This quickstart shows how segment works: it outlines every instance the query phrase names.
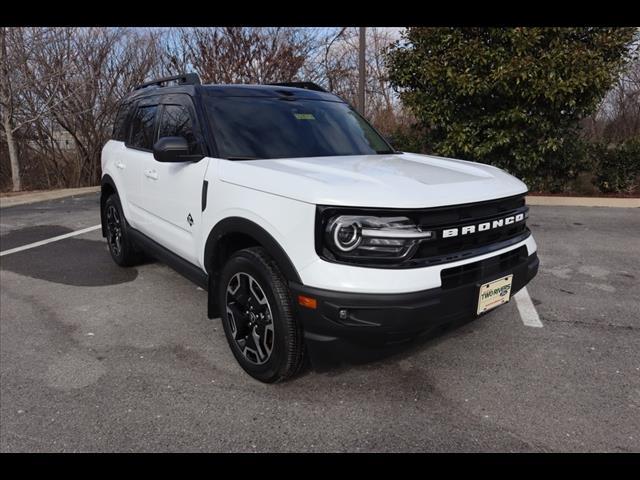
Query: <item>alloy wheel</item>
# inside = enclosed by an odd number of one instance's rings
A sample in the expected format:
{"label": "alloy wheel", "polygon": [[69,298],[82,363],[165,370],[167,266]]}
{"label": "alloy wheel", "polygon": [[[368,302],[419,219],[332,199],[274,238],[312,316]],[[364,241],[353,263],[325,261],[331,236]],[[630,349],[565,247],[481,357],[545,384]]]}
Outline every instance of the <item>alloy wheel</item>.
{"label": "alloy wheel", "polygon": [[243,356],[249,361],[257,365],[261,365],[267,362],[271,356],[274,346],[274,326],[271,308],[263,289],[255,278],[245,272],[238,272],[229,279],[226,291],[226,310],[233,339]]}
{"label": "alloy wheel", "polygon": [[122,226],[120,216],[117,209],[114,205],[108,205],[106,213],[108,240],[109,247],[114,256],[118,257],[122,250]]}

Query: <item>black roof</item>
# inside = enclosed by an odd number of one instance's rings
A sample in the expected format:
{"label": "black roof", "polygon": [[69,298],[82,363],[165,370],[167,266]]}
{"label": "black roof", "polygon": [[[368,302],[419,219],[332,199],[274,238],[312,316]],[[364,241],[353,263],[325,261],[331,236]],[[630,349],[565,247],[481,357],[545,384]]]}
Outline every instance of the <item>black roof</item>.
{"label": "black roof", "polygon": [[269,97],[280,98],[287,97],[294,98],[344,102],[341,98],[329,92],[279,85],[222,84],[208,84],[202,85],[182,84],[164,86],[152,85],[135,90],[126,97],[127,100],[162,94],[174,94],[181,93],[193,96],[198,95],[216,97]]}

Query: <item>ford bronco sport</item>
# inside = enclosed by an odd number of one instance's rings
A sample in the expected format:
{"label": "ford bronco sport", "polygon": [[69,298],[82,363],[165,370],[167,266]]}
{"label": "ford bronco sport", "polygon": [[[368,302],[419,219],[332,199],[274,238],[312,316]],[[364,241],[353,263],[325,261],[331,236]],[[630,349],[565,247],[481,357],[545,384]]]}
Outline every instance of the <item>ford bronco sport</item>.
{"label": "ford bronco sport", "polygon": [[312,365],[338,358],[357,347],[367,349],[412,337],[444,323],[480,315],[504,303],[538,273],[537,246],[526,225],[525,184],[494,166],[447,158],[398,152],[344,100],[311,83],[259,85],[202,85],[194,73],[143,83],[122,101],[112,135],[102,150],[101,221],[110,252],[117,265],[132,266],[146,253],[160,259],[208,291],[208,317],[220,317],[233,355],[248,374],[264,382],[282,381],[298,373],[309,357]]}

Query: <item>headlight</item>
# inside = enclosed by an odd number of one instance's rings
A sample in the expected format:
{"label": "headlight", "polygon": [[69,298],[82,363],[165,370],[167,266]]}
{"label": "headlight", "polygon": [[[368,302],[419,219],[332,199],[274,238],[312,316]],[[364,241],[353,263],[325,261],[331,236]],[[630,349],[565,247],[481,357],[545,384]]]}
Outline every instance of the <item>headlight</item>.
{"label": "headlight", "polygon": [[403,260],[415,252],[419,243],[434,238],[434,231],[423,231],[408,218],[403,216],[387,217],[348,215],[340,215],[332,218],[327,222],[325,230],[325,244],[337,257],[346,259],[375,260]]}

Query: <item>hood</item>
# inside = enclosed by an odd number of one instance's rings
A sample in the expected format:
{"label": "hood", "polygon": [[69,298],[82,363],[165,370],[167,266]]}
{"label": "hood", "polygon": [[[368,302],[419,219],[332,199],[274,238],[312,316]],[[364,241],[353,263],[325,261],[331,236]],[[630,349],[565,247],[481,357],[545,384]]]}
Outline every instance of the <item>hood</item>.
{"label": "hood", "polygon": [[469,203],[521,194],[527,191],[526,184],[496,167],[483,164],[432,156],[404,153],[403,154],[346,156],[238,161],[221,161],[219,174],[222,181],[310,203],[324,205],[401,208],[424,208]]}

